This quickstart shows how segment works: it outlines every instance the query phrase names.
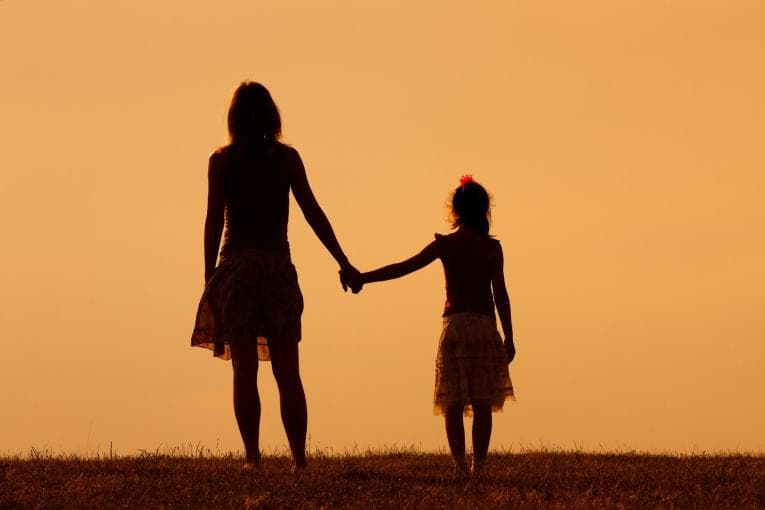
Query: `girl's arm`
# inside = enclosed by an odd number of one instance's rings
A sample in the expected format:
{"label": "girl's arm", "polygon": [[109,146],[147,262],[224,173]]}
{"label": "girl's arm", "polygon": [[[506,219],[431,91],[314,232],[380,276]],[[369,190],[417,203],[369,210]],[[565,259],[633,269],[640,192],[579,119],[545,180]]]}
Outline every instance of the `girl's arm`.
{"label": "girl's arm", "polygon": [[337,239],[330,223],[317,201],[308,182],[306,172],[299,154],[294,148],[288,148],[289,154],[289,166],[291,187],[296,200],[302,211],[304,216],[316,235],[340,266],[343,275],[347,275],[348,281],[353,288],[358,280],[358,271],[350,264]]}
{"label": "girl's arm", "polygon": [[215,269],[224,223],[224,210],[225,206],[223,186],[223,163],[221,154],[215,153],[209,158],[208,173],[208,193],[207,210],[204,231],[204,240],[205,282],[209,279]]}
{"label": "girl's arm", "polygon": [[395,279],[401,277],[425,267],[439,256],[437,244],[437,241],[433,241],[417,254],[410,258],[401,262],[382,267],[372,271],[361,274],[361,283],[365,284],[373,282]]}
{"label": "girl's arm", "polygon": [[498,242],[496,250],[493,254],[492,259],[492,286],[495,303],[500,322],[502,326],[505,338],[504,342],[508,357],[508,362],[512,361],[515,356],[515,350],[512,327],[510,301],[505,282],[503,265],[504,266],[503,254],[501,246]]}

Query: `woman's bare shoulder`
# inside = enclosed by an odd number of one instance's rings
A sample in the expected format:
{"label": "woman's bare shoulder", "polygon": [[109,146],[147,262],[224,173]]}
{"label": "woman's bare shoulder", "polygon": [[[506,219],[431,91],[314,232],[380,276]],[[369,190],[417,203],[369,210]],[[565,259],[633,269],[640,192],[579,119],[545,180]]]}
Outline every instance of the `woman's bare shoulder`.
{"label": "woman's bare shoulder", "polygon": [[491,259],[501,262],[504,256],[503,253],[502,246],[499,240],[495,238],[489,238],[489,255]]}
{"label": "woman's bare shoulder", "polygon": [[221,163],[225,162],[229,160],[232,154],[232,148],[230,145],[227,145],[216,148],[211,154],[209,159],[210,159],[211,164],[217,163]]}
{"label": "woman's bare shoulder", "polygon": [[218,157],[230,155],[233,152],[234,148],[231,144],[226,144],[218,147],[212,152],[211,157]]}
{"label": "woman's bare shoulder", "polygon": [[274,149],[278,161],[285,166],[293,177],[306,173],[305,171],[301,156],[295,147],[278,141]]}
{"label": "woman's bare shoulder", "polygon": [[209,164],[208,168],[211,175],[221,175],[229,165],[230,159],[230,150],[226,147],[220,147],[211,154],[209,158]]}
{"label": "woman's bare shoulder", "polygon": [[300,158],[298,150],[292,145],[281,142],[275,142],[275,151],[280,154],[282,154],[291,159]]}

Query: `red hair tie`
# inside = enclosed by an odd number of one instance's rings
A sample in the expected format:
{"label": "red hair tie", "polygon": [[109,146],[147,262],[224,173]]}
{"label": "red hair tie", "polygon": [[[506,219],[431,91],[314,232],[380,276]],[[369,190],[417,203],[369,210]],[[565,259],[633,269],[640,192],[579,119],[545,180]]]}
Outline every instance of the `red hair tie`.
{"label": "red hair tie", "polygon": [[464,191],[465,186],[469,183],[474,182],[472,175],[468,174],[467,174],[460,177],[460,186]]}

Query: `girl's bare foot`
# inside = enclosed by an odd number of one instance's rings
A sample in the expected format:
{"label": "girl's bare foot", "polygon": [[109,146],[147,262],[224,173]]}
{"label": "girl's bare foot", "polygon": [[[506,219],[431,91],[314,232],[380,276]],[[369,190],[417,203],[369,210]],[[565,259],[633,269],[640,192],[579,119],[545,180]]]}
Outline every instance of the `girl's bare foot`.
{"label": "girl's bare foot", "polygon": [[475,478],[479,478],[482,476],[484,469],[485,459],[479,459],[474,457],[472,467],[472,476]]}
{"label": "girl's bare foot", "polygon": [[468,480],[470,476],[470,472],[464,455],[454,455],[455,471],[455,478],[458,483],[463,482]]}
{"label": "girl's bare foot", "polygon": [[469,481],[464,489],[468,492],[472,491],[482,483],[484,474],[484,465],[485,459],[477,459],[474,457],[473,459],[472,468]]}

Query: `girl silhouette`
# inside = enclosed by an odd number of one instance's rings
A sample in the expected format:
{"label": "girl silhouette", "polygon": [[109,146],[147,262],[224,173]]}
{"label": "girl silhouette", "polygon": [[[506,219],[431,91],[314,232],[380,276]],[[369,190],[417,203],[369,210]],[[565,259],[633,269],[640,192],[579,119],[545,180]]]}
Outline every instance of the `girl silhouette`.
{"label": "girl silhouette", "polygon": [[[290,190],[294,196],[310,226],[339,265],[343,280],[358,281],[358,272],[350,264],[311,189],[298,151],[280,142],[281,124],[279,112],[267,89],[259,83],[245,82],[236,89],[228,113],[229,144],[216,151],[209,159],[207,212],[204,231],[205,289],[199,304],[191,344],[212,349],[215,356],[232,360],[235,417],[244,443],[247,469],[253,469],[260,464],[259,439],[260,403],[257,385],[258,361],[269,360],[279,390],[281,414],[296,470],[306,465],[305,449],[307,410],[304,392],[299,373],[298,343],[301,338],[301,318],[303,302],[295,268],[291,261],[287,232]],[[225,224],[225,232],[218,265],[218,251]]]}
{"label": "girl silhouette", "polygon": [[[499,241],[489,236],[490,199],[486,190],[469,176],[464,176],[453,194],[451,210],[455,232],[449,235],[439,235],[418,254],[404,261],[361,274],[361,284],[399,278],[424,267],[439,257],[442,261],[446,279],[446,301],[437,358],[434,398],[434,412],[445,416],[445,428],[458,479],[469,476],[465,453],[465,440],[463,416],[473,415],[473,475],[480,473],[488,452],[492,425],[492,411],[502,410],[506,397],[515,400],[507,366],[515,355],[509,298],[504,277],[502,248]],[[494,311],[495,305],[505,336],[504,343],[497,330]]]}

